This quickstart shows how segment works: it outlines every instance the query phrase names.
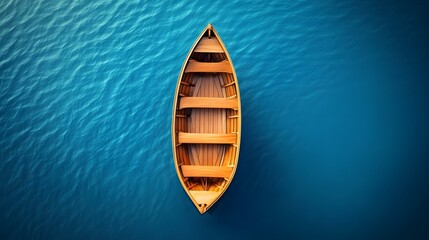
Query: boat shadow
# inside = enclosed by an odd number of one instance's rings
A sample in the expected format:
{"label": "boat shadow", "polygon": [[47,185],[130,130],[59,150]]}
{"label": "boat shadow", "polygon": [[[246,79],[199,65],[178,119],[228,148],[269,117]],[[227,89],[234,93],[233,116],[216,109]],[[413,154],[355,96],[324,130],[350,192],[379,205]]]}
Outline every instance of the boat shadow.
{"label": "boat shadow", "polygon": [[[241,99],[243,108],[241,147],[237,171],[231,184],[223,196],[219,199],[217,203],[209,209],[207,213],[209,214],[221,224],[232,224],[239,219],[248,216],[255,220],[255,216],[268,216],[276,207],[280,208],[287,200],[283,199],[288,195],[284,190],[281,184],[285,171],[285,163],[288,157],[288,152],[278,147],[280,145],[285,144],[289,141],[282,139],[285,136],[280,132],[272,131],[273,127],[262,120],[267,115],[264,111],[269,103],[257,101],[257,99],[248,99],[245,97]],[[271,120],[275,122],[275,115]]]}

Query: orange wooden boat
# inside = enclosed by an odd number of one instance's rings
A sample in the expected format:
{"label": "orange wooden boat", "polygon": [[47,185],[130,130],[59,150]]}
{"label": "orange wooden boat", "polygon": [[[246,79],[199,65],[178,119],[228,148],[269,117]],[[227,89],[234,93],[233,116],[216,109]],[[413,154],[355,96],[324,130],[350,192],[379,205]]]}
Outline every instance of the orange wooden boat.
{"label": "orange wooden boat", "polygon": [[205,213],[223,194],[230,184],[236,171],[239,155],[241,131],[241,106],[239,88],[234,67],[226,48],[213,26],[209,23],[195,42],[186,58],[179,75],[174,101],[172,123],[172,140],[175,166],[180,182],[194,204],[201,214]]}

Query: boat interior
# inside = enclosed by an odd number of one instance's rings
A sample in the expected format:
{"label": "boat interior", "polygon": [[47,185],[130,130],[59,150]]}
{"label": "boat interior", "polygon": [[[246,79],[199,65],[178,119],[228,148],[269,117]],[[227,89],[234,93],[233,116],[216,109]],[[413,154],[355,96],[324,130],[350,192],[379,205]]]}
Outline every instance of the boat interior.
{"label": "boat interior", "polygon": [[176,157],[177,165],[181,174],[182,181],[199,209],[202,212],[218,199],[228,186],[233,174],[238,158],[238,150],[237,141],[240,129],[238,87],[233,70],[223,46],[218,39],[214,31],[208,27],[191,54],[183,71],[177,98],[175,120],[175,131]]}

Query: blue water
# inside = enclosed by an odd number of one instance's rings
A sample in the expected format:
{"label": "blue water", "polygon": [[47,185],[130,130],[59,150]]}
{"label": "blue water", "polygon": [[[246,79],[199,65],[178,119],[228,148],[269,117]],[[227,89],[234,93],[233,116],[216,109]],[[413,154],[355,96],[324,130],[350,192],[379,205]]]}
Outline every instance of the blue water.
{"label": "blue water", "polygon": [[[0,239],[173,239],[330,239],[429,239],[429,26],[429,5],[422,2],[366,1],[41,1],[6,0],[0,2]],[[187,53],[200,32],[209,22],[213,23],[226,45],[235,65],[241,88],[243,122],[242,146],[238,171],[229,189],[209,213],[201,216],[188,198],[177,179],[172,158],[170,131],[173,97],[178,74]]]}

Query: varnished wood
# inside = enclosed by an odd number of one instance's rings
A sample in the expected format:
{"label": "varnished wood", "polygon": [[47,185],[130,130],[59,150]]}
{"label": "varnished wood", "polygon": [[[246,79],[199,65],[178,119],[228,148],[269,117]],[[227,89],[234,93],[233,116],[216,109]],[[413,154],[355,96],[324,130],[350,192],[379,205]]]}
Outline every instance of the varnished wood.
{"label": "varnished wood", "polygon": [[184,144],[182,143],[191,144],[234,144],[236,143],[237,135],[236,133],[216,134],[193,133],[191,133],[179,132],[178,137],[178,142]]}
{"label": "varnished wood", "polygon": [[232,72],[231,65],[229,61],[213,62],[201,62],[193,60],[189,60],[188,64],[185,70],[185,73],[198,72],[221,72],[230,73]]}
{"label": "varnished wood", "polygon": [[215,29],[209,24],[199,36],[188,54],[180,72],[176,88],[173,107],[172,128],[172,138],[174,161],[178,177],[187,194],[201,214],[205,213],[225,192],[233,179],[237,168],[241,136],[241,107],[239,89],[237,78],[231,59],[223,43]]}
{"label": "varnished wood", "polygon": [[222,47],[217,39],[218,38],[213,38],[203,37],[198,44],[195,49],[194,52],[205,53],[223,53],[224,51],[222,48]]}
{"label": "varnished wood", "polygon": [[238,107],[238,103],[237,98],[222,98],[202,97],[183,97],[180,99],[180,103],[179,107],[180,109],[187,108],[224,108],[237,109]]}
{"label": "varnished wood", "polygon": [[211,166],[191,165],[183,165],[181,166],[182,172],[184,177],[210,177],[223,178],[228,177],[232,174],[233,167],[225,166]]}
{"label": "varnished wood", "polygon": [[217,198],[221,193],[222,192],[210,191],[192,191],[191,189],[190,194],[195,201],[199,204],[209,204]]}
{"label": "varnished wood", "polygon": [[223,85],[221,86],[225,88],[226,87],[232,86],[236,83],[235,82],[231,82]]}
{"label": "varnished wood", "polygon": [[190,86],[194,87],[195,85],[187,82],[181,81],[181,84],[188,86]]}

